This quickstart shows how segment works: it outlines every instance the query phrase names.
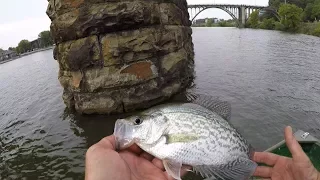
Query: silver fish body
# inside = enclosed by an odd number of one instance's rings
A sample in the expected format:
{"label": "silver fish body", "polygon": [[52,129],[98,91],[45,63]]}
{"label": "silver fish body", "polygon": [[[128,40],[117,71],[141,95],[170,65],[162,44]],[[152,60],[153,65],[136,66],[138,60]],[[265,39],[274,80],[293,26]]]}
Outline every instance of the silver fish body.
{"label": "silver fish body", "polygon": [[115,128],[115,135],[120,149],[123,149],[135,143],[145,151],[162,160],[167,171],[170,175],[176,179],[180,179],[180,171],[182,165],[190,165],[205,178],[218,179],[248,179],[253,173],[257,165],[250,160],[252,152],[250,146],[244,138],[224,119],[218,114],[200,105],[189,103],[180,103],[178,104],[168,104],[155,107],[143,112],[140,114],[124,120],[117,120]]}

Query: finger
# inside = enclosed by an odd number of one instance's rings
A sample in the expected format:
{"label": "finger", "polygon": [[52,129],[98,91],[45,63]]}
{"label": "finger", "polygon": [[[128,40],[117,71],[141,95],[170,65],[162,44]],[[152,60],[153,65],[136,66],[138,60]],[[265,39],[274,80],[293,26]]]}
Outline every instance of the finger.
{"label": "finger", "polygon": [[154,158],[152,161],[152,162],[155,166],[163,171],[165,170],[163,163],[160,159]]}
{"label": "finger", "polygon": [[289,125],[285,130],[285,138],[287,146],[289,149],[292,155],[293,159],[308,159],[307,155],[304,152],[302,148],[296,139],[293,134],[292,128]]}
{"label": "finger", "polygon": [[107,137],[106,137],[99,141],[96,145],[101,147],[105,149],[109,149],[116,150],[116,141],[114,136],[112,135]]}
{"label": "finger", "polygon": [[266,178],[270,178],[272,174],[272,168],[263,166],[258,166],[260,167],[257,167],[255,172],[254,172],[253,176],[258,177]]}
{"label": "finger", "polygon": [[268,165],[271,166],[275,165],[278,160],[281,157],[279,156],[271,153],[265,152],[255,152],[254,155],[253,160],[258,163],[263,163]]}
{"label": "finger", "polygon": [[167,173],[168,180],[176,180],[172,177]]}
{"label": "finger", "polygon": [[135,144],[131,146],[127,149],[125,150],[127,150],[138,155],[142,154],[144,151],[137,145]]}
{"label": "finger", "polygon": [[140,157],[144,158],[149,161],[152,161],[154,158],[155,157],[145,152],[144,151],[141,155],[140,153]]}

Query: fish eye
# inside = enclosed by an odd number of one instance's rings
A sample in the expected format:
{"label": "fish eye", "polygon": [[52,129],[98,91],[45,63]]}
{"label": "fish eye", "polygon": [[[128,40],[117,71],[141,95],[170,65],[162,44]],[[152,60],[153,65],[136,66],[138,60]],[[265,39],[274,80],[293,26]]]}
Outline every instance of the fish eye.
{"label": "fish eye", "polygon": [[136,125],[139,125],[143,122],[140,118],[136,118],[134,121],[135,126]]}

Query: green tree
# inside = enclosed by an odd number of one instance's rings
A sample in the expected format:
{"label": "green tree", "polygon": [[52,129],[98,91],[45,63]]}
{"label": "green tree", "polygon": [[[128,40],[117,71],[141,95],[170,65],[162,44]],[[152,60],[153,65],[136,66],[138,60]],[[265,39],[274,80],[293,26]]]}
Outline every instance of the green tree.
{"label": "green tree", "polygon": [[224,21],[219,21],[218,25],[221,27],[227,27],[228,25],[227,26],[227,21],[222,20]]}
{"label": "green tree", "polygon": [[[293,4],[299,7],[304,9],[308,3],[312,3],[316,0],[286,0],[287,2],[288,3]],[[278,9],[280,6],[280,5],[285,3],[285,0],[269,0],[269,6],[271,6]]]}
{"label": "green tree", "polygon": [[316,1],[314,5],[313,5],[311,17],[312,21],[315,20],[319,20],[320,18],[320,1]]}
{"label": "green tree", "polygon": [[274,7],[272,8],[278,9],[280,6],[282,2],[283,1],[277,0],[269,0],[269,6]]}
{"label": "green tree", "polygon": [[32,47],[31,46],[30,42],[27,40],[24,40],[20,41],[17,48],[16,47],[17,53],[21,54],[19,53],[24,53],[31,50]]}
{"label": "green tree", "polygon": [[38,36],[38,37],[40,40],[40,45],[41,47],[45,47],[52,46],[53,45],[53,41],[50,31],[45,31],[41,32]]}
{"label": "green tree", "polygon": [[280,23],[282,22],[275,22],[275,30],[284,31],[285,29],[284,25],[282,24]]}
{"label": "green tree", "polygon": [[297,6],[293,4],[282,4],[279,9],[279,14],[281,18],[281,23],[283,24],[286,31],[296,32],[298,29],[301,22],[303,10]]}
{"label": "green tree", "polygon": [[314,4],[312,3],[308,3],[304,10],[303,15],[303,20],[306,21],[313,21],[312,17],[312,13]]}
{"label": "green tree", "polygon": [[312,2],[315,0],[287,0],[288,3],[293,4],[303,9],[305,8],[308,3],[308,2]]}
{"label": "green tree", "polygon": [[284,0],[269,0],[269,6],[275,8],[275,9],[279,9],[280,5],[284,3]]}
{"label": "green tree", "polygon": [[3,52],[4,51],[1,47],[0,50],[0,52]]}
{"label": "green tree", "polygon": [[206,22],[206,27],[212,27],[213,25],[213,20],[211,19],[207,19]]}
{"label": "green tree", "polygon": [[253,12],[252,12],[247,23],[248,25],[248,27],[253,28],[258,28],[259,26],[259,11],[255,11]]}
{"label": "green tree", "polygon": [[314,31],[313,31],[312,35],[314,35],[320,37],[320,24],[318,24],[318,25]]}
{"label": "green tree", "polygon": [[264,29],[272,30],[275,29],[275,20],[272,18],[268,18],[270,19],[263,19],[262,23],[260,23],[259,28]]}
{"label": "green tree", "polygon": [[9,47],[8,50],[12,51],[16,51],[16,48],[12,47]]}

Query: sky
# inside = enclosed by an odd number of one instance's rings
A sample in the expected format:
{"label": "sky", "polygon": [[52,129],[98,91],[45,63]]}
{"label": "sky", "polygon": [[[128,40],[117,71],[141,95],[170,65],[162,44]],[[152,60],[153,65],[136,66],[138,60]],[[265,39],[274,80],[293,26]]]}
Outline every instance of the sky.
{"label": "sky", "polygon": [[[47,0],[0,0],[0,48],[4,49],[8,49],[10,47],[16,47],[21,39],[26,39],[30,41],[37,39],[39,33],[45,30],[49,30],[51,21],[46,15],[46,11],[48,3]],[[214,3],[225,4],[237,4],[260,5],[267,5],[269,0],[187,0],[189,4],[210,4]],[[215,17],[223,19],[230,19],[230,16],[225,12],[221,10],[217,9],[208,9],[200,14],[197,18]]]}

